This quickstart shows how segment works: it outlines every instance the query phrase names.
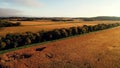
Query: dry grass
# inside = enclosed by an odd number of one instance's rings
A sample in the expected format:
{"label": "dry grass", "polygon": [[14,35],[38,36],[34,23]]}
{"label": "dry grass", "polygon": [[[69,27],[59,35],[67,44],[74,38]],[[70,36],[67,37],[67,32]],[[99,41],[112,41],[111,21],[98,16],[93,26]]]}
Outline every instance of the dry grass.
{"label": "dry grass", "polygon": [[[29,58],[25,59],[13,60],[11,60],[7,62],[3,62],[4,64],[12,66],[10,67],[13,68],[120,68],[120,33],[120,27],[115,28],[111,29],[88,34],[82,36],[78,36],[76,37],[63,40],[50,43],[45,44],[42,46],[37,46],[29,48],[23,49],[14,52],[8,53],[7,53],[1,56],[7,56],[9,54],[19,53],[21,54],[26,53],[31,54],[33,55]],[[43,47],[47,47],[44,50],[40,51],[36,51],[37,48],[41,48]],[[49,55],[50,57],[50,58],[48,57]],[[9,58],[5,59],[8,60],[8,59]]]}
{"label": "dry grass", "polygon": [[[89,25],[93,25],[101,23],[115,23],[120,21],[89,21],[87,22],[83,21],[77,22],[79,21],[71,22],[58,22],[44,21],[21,21],[22,25],[23,26],[15,27],[9,27],[0,29],[0,36],[4,36],[8,33],[21,33],[29,31],[32,32],[36,32],[42,30],[50,30],[60,28],[66,28],[76,26]],[[12,21],[15,22],[17,21]]]}

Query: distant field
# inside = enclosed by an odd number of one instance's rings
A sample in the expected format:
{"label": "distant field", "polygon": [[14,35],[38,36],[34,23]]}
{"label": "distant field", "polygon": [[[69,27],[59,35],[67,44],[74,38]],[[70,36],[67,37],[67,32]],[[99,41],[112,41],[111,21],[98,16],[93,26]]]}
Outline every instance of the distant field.
{"label": "distant field", "polygon": [[[54,29],[63,28],[67,28],[75,26],[90,25],[94,25],[102,23],[115,23],[120,21],[81,21],[67,22],[58,22],[44,21],[21,21],[22,26],[14,27],[9,27],[0,29],[0,36],[3,36],[7,34],[8,33],[21,33],[29,31],[32,32],[36,32],[41,30],[45,30],[45,31]],[[17,21],[12,21],[15,22]]]}
{"label": "distant field", "polygon": [[113,23],[120,22],[120,21],[80,21],[66,22],[59,22],[45,21],[21,21],[22,25],[24,25],[25,27],[25,25],[29,26],[33,26],[34,24],[34,26],[43,25],[52,25],[65,24],[70,24],[74,25],[75,23],[80,24],[78,23],[89,24],[93,24],[106,23]]}

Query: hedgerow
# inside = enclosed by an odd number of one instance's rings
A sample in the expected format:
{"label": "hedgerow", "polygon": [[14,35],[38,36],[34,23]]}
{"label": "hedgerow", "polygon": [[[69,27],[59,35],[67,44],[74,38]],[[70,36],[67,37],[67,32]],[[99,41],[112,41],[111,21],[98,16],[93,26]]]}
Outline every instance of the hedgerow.
{"label": "hedgerow", "polygon": [[3,27],[9,27],[16,26],[20,26],[22,24],[20,22],[12,23],[13,22],[4,21],[0,21],[0,28]]}
{"label": "hedgerow", "polygon": [[120,23],[116,23],[112,24],[100,24],[92,26],[84,25],[81,27],[82,26],[75,27],[65,28],[57,29],[49,31],[41,31],[34,33],[30,32],[26,32],[21,34],[20,33],[10,34],[10,33],[8,34],[4,37],[0,37],[0,50],[11,49],[9,48],[14,48],[22,46],[24,46],[36,43],[40,43],[42,42],[54,40],[67,37],[71,36],[78,35],[91,32],[96,31],[102,30],[114,27],[120,26]]}

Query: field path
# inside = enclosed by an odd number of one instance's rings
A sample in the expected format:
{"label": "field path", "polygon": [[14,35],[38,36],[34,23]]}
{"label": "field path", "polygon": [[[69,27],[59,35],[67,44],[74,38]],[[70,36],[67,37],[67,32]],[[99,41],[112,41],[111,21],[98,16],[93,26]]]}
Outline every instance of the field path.
{"label": "field path", "polygon": [[[20,59],[20,58],[12,59],[12,57],[11,58],[12,60],[7,61],[3,61],[2,59],[2,63],[3,63],[10,66],[12,68],[120,68],[120,27],[116,27],[118,28],[114,28],[97,32],[92,33],[80,36],[78,36],[70,38],[63,40],[58,41],[45,44],[38,46],[28,48],[19,50],[14,52],[7,53],[1,56],[5,60],[11,59],[9,58],[8,59],[8,55],[12,55],[17,53],[20,54],[31,54],[32,56]],[[44,49],[41,49],[42,48]]]}

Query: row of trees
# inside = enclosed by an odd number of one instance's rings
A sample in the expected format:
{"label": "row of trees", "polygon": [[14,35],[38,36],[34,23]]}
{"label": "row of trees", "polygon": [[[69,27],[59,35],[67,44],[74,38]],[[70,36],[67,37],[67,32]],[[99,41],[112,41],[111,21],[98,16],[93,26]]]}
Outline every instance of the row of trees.
{"label": "row of trees", "polygon": [[5,21],[0,21],[0,27],[7,27],[16,26],[20,26],[22,24],[19,22],[13,23]]}
{"label": "row of trees", "polygon": [[71,36],[78,35],[91,32],[101,30],[110,28],[118,26],[120,26],[120,23],[116,23],[112,24],[100,24],[92,26],[85,25],[81,27],[77,27],[65,28],[57,29],[50,31],[41,31],[34,33],[30,32],[26,32],[22,34],[16,33],[18,34],[8,34],[4,37],[0,37],[0,50],[13,48],[23,46],[32,44],[36,43],[40,43],[42,42],[54,40],[67,37]]}
{"label": "row of trees", "polygon": [[[98,17],[91,17],[91,18],[80,18],[80,19],[83,19],[84,21],[120,21],[120,17],[112,17],[112,16],[98,16]],[[79,19],[79,18],[78,19]]]}

